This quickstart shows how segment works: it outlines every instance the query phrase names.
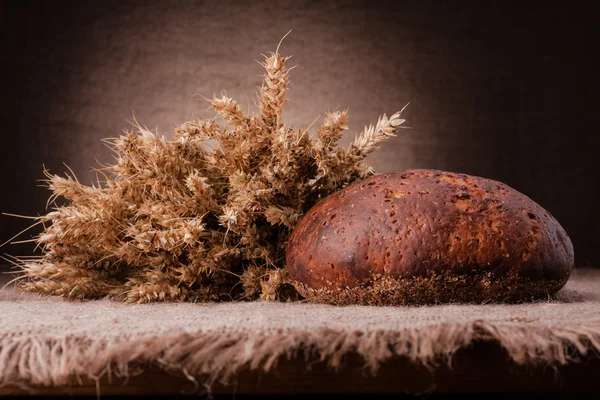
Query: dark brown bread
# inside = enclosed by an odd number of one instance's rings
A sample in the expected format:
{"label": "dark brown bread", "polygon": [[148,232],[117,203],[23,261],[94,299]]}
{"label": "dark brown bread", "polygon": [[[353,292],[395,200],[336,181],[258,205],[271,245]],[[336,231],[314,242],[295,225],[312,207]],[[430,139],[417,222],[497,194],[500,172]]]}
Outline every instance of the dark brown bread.
{"label": "dark brown bread", "polygon": [[498,181],[463,174],[432,170],[405,170],[375,176],[349,186],[319,202],[298,223],[288,242],[287,267],[293,284],[303,296],[313,301],[340,304],[423,304],[443,302],[527,301],[551,296],[564,286],[574,266],[573,248],[570,239],[559,223],[543,208],[525,195]]}

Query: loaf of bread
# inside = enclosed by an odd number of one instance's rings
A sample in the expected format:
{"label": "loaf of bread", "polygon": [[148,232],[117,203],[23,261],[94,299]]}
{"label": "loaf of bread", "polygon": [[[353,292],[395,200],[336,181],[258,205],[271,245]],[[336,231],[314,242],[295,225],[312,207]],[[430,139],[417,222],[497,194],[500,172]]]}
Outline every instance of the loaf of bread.
{"label": "loaf of bread", "polygon": [[292,283],[302,296],[312,301],[339,304],[403,305],[457,302],[514,302],[545,298],[553,295],[564,286],[574,266],[573,245],[561,225],[543,208],[525,195],[500,182],[484,178],[435,170],[405,170],[375,176],[349,186],[325,198],[308,211],[295,228],[288,242],[286,261]]}

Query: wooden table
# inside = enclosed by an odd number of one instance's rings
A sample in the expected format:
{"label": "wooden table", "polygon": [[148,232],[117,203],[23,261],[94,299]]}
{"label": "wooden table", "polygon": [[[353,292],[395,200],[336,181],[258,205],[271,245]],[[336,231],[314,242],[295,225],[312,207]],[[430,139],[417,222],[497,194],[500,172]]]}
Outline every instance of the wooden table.
{"label": "wooden table", "polygon": [[[580,363],[561,367],[539,366],[520,366],[508,361],[505,352],[494,342],[481,341],[457,353],[451,370],[446,366],[439,366],[429,370],[422,366],[417,366],[404,359],[396,359],[385,364],[375,377],[360,368],[359,359],[347,357],[344,368],[336,372],[325,367],[323,363],[313,360],[311,370],[304,373],[305,359],[280,360],[276,368],[269,373],[243,372],[237,376],[237,383],[227,386],[216,384],[213,388],[213,394],[220,397],[235,395],[242,398],[252,395],[293,394],[407,394],[495,393],[526,394],[541,393],[561,395],[561,399],[577,393],[600,394],[600,358],[591,358]],[[12,387],[0,388],[0,396],[57,395],[85,396],[108,395],[186,395],[203,393],[201,382],[196,385],[185,377],[171,375],[156,368],[151,368],[142,374],[125,379],[113,377],[110,381],[105,377],[97,381],[74,382],[70,387],[22,388]]]}

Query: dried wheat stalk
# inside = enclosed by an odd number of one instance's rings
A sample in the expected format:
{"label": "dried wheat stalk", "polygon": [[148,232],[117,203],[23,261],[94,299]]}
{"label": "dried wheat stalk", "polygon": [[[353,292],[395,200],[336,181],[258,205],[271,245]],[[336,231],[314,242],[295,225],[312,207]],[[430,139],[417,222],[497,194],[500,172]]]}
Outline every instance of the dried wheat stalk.
{"label": "dried wheat stalk", "polygon": [[[373,171],[362,160],[403,123],[399,111],[390,117],[382,116],[375,126],[366,127],[346,149],[336,146],[347,126],[347,111],[328,113],[313,138],[306,129],[289,129],[282,122],[288,83],[287,59],[276,51],[265,58],[263,65],[266,72],[258,98],[259,114],[248,116],[233,99],[223,96],[210,99],[213,109],[227,123],[220,125],[213,119],[189,121],[176,128],[173,140],[168,140],[136,124],[134,129],[109,142],[115,153],[116,162],[99,170],[106,178],[100,186],[83,186],[74,176],[60,177],[46,172],[48,187],[53,193],[49,200],[55,207],[39,220],[46,227],[36,240],[44,252],[40,260],[23,259],[18,264],[22,272],[18,285],[22,290],[62,296],[71,299],[97,298],[107,296],[130,302],[189,300],[257,299],[282,300],[296,296],[288,282],[284,263],[287,238],[299,218],[320,199],[352,182],[372,175]],[[67,205],[56,206],[56,197],[67,198]],[[216,147],[205,146],[208,140],[218,143]]]}

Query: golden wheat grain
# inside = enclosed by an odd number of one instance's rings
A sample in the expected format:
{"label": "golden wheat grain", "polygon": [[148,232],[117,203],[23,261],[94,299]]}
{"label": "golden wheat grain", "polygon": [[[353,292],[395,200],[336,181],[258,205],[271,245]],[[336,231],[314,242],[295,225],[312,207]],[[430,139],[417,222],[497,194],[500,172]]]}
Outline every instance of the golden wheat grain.
{"label": "golden wheat grain", "polygon": [[[397,112],[389,118],[382,116],[375,126],[366,127],[346,149],[336,145],[348,127],[347,110],[328,113],[313,138],[309,129],[292,129],[281,121],[289,83],[288,57],[281,56],[278,50],[266,57],[262,64],[265,70],[264,80],[258,96],[258,115],[247,115],[236,101],[224,95],[208,100],[223,124],[213,119],[192,120],[176,126],[173,141],[134,122],[133,129],[106,141],[115,154],[115,162],[98,170],[106,180],[93,186],[82,185],[74,176],[60,177],[46,172],[52,209],[35,222],[44,224],[44,230],[35,240],[44,253],[40,259],[23,259],[19,262],[22,278],[17,285],[23,290],[63,296],[72,300],[107,296],[129,302],[176,301],[205,301],[235,299],[285,300],[297,296],[288,283],[284,262],[287,238],[297,222],[318,200],[354,181],[362,179],[375,173],[362,159],[392,135],[404,121]],[[55,201],[59,196],[68,202],[58,205]]]}

